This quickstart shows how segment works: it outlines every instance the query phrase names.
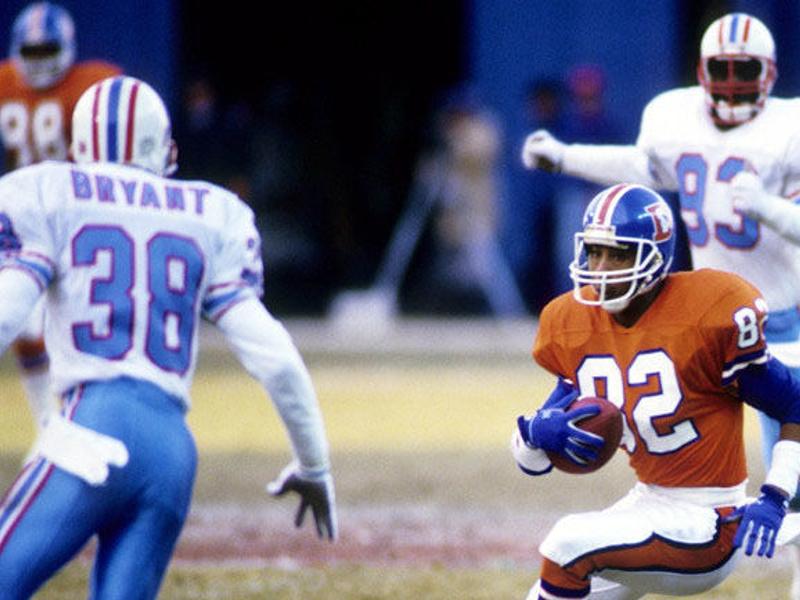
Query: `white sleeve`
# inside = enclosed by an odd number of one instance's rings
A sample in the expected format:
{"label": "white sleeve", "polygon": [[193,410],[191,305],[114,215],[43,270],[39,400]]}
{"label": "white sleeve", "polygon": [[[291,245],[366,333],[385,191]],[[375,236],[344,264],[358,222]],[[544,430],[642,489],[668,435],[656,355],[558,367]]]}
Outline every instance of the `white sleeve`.
{"label": "white sleeve", "polygon": [[26,326],[28,318],[42,293],[42,289],[35,279],[28,272],[14,268],[2,268],[0,272],[0,354],[4,353],[8,346]]}
{"label": "white sleeve", "polygon": [[656,170],[649,157],[640,147],[632,145],[602,145],[570,144],[565,147],[562,163],[562,172],[568,175],[582,178],[603,185],[610,185],[618,183],[632,183],[644,185],[651,187],[660,187],[661,182]]}
{"label": "white sleeve", "polygon": [[795,244],[800,245],[800,205],[781,197],[765,193],[761,197],[758,205],[754,206],[756,219],[774,230],[780,235]]}
{"label": "white sleeve", "polygon": [[295,454],[303,468],[308,471],[325,471],[329,466],[329,451],[321,413],[310,376],[297,349],[283,325],[270,314],[257,298],[250,297],[231,307],[216,322],[244,367],[267,390],[287,429]]}

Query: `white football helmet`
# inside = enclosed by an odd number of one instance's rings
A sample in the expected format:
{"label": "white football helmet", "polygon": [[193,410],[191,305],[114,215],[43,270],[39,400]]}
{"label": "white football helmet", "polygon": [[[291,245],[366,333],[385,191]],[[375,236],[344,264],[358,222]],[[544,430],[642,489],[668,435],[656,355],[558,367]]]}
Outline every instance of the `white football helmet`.
{"label": "white football helmet", "polygon": [[744,13],[731,13],[716,20],[706,29],[701,42],[700,58],[697,69],[698,79],[706,93],[706,100],[711,117],[715,123],[725,126],[735,126],[754,118],[763,107],[777,77],[774,40],[769,30],[759,19]]}
{"label": "white football helmet", "polygon": [[12,27],[10,49],[9,54],[15,67],[29,86],[35,89],[46,89],[60,82],[67,74],[74,63],[76,54],[74,22],[70,14],[62,7],[46,2],[38,2],[28,6],[17,16]]}
{"label": "white football helmet", "polygon": [[97,162],[110,162],[137,166],[160,175],[170,175],[175,171],[176,148],[171,136],[170,118],[161,97],[146,83],[133,77],[119,76],[107,78],[91,86],[82,94],[75,107],[72,118],[72,141],[71,152],[73,160],[78,163]]}

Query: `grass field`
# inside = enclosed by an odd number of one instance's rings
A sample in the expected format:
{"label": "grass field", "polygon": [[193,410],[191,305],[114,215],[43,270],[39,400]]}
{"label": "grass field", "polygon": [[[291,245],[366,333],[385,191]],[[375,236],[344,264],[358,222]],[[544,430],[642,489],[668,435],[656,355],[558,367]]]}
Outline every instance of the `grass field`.
{"label": "grass field", "polygon": [[[369,357],[309,351],[305,354],[319,394],[332,448],[342,540],[334,546],[319,543],[309,528],[296,532],[292,524],[295,502],[270,500],[261,490],[290,457],[284,430],[262,391],[223,350],[203,351],[193,392],[194,406],[189,416],[201,455],[193,509],[161,593],[167,599],[431,599],[523,599],[539,568],[538,543],[559,515],[569,511],[601,507],[623,494],[633,480],[621,454],[599,473],[579,477],[557,474],[536,480],[519,474],[505,447],[516,415],[538,406],[550,386],[550,379],[531,363],[526,350],[511,356],[384,355]],[[30,422],[13,365],[6,356],[0,363],[0,385],[4,391],[4,435],[0,437],[0,484],[7,486],[32,436]],[[785,555],[769,563],[746,561],[732,579],[702,598],[785,598],[790,574]],[[91,547],[35,596],[46,600],[84,598]],[[749,418],[747,435],[753,440],[749,454],[753,482],[761,478],[753,418]]]}

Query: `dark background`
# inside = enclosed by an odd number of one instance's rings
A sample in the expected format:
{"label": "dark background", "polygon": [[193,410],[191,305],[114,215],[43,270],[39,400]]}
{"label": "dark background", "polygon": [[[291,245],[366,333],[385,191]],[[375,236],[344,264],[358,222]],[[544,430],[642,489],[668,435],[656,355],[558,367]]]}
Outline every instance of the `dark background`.
{"label": "dark background", "polygon": [[[432,126],[436,109],[466,87],[496,116],[504,137],[500,174],[501,240],[532,313],[559,288],[556,276],[566,268],[551,249],[574,226],[555,214],[548,196],[535,197],[545,184],[521,170],[518,158],[523,136],[537,125],[526,110],[526,91],[535,80],[562,81],[576,66],[589,64],[603,74],[605,115],[614,138],[569,140],[634,142],[642,108],[655,94],[677,85],[692,85],[700,37],[710,21],[732,10],[746,10],[762,19],[772,31],[778,47],[777,95],[795,95],[800,87],[800,42],[795,34],[800,20],[800,8],[795,1],[698,3],[688,0],[574,0],[438,0],[434,2],[265,2],[255,11],[252,3],[233,1],[214,4],[151,0],[124,3],[99,0],[64,0],[76,22],[79,59],[102,58],[118,63],[127,73],[148,80],[169,103],[180,153],[178,177],[201,177],[232,187],[256,210],[263,235],[266,273],[265,301],[278,314],[322,314],[338,290],[369,286],[398,218],[406,204],[417,158],[435,142]],[[7,48],[10,24],[26,2],[8,0],[0,5],[0,47]],[[213,101],[199,128],[191,110],[200,98]]]}

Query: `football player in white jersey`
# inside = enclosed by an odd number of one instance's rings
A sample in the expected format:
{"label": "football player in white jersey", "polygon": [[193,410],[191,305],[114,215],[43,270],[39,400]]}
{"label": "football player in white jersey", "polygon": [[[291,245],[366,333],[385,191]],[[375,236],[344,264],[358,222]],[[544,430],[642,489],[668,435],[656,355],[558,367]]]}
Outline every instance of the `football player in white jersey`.
{"label": "football player in white jersey", "polygon": [[[636,145],[605,145],[563,144],[544,129],[529,134],[521,151],[524,166],[560,172],[602,184],[626,181],[678,192],[694,269],[709,267],[736,273],[759,287],[771,308],[766,334],[772,353],[800,377],[800,247],[786,229],[785,210],[800,199],[800,99],[786,99],[769,96],[777,76],[775,45],[769,29],[759,19],[745,13],[731,13],[717,19],[707,28],[701,41],[697,86],[670,90],[655,97],[644,109]],[[760,413],[764,462],[769,468],[772,448],[778,437],[777,422]],[[800,599],[800,565],[795,567],[794,597]]]}
{"label": "football player in white jersey", "polygon": [[61,414],[51,417],[43,430],[39,455],[25,466],[0,505],[0,588],[4,599],[28,598],[97,534],[98,545],[91,583],[93,598],[155,598],[189,508],[197,452],[183,417],[190,406],[189,391],[195,365],[199,321],[203,317],[219,326],[245,368],[265,387],[287,427],[295,458],[267,489],[273,496],[295,491],[301,496],[297,527],[310,507],[319,536],[335,540],[337,527],[334,492],[324,425],[310,377],[288,333],[259,301],[262,274],[260,242],[251,210],[231,192],[206,182],[166,179],[175,166],[169,116],[158,94],[144,82],[130,77],[111,77],[91,86],[80,98],[73,114],[73,155],[76,163],[47,162],[15,171],[0,180],[0,350],[6,350],[40,296],[47,296],[45,335],[50,352],[53,384],[65,402]]}

